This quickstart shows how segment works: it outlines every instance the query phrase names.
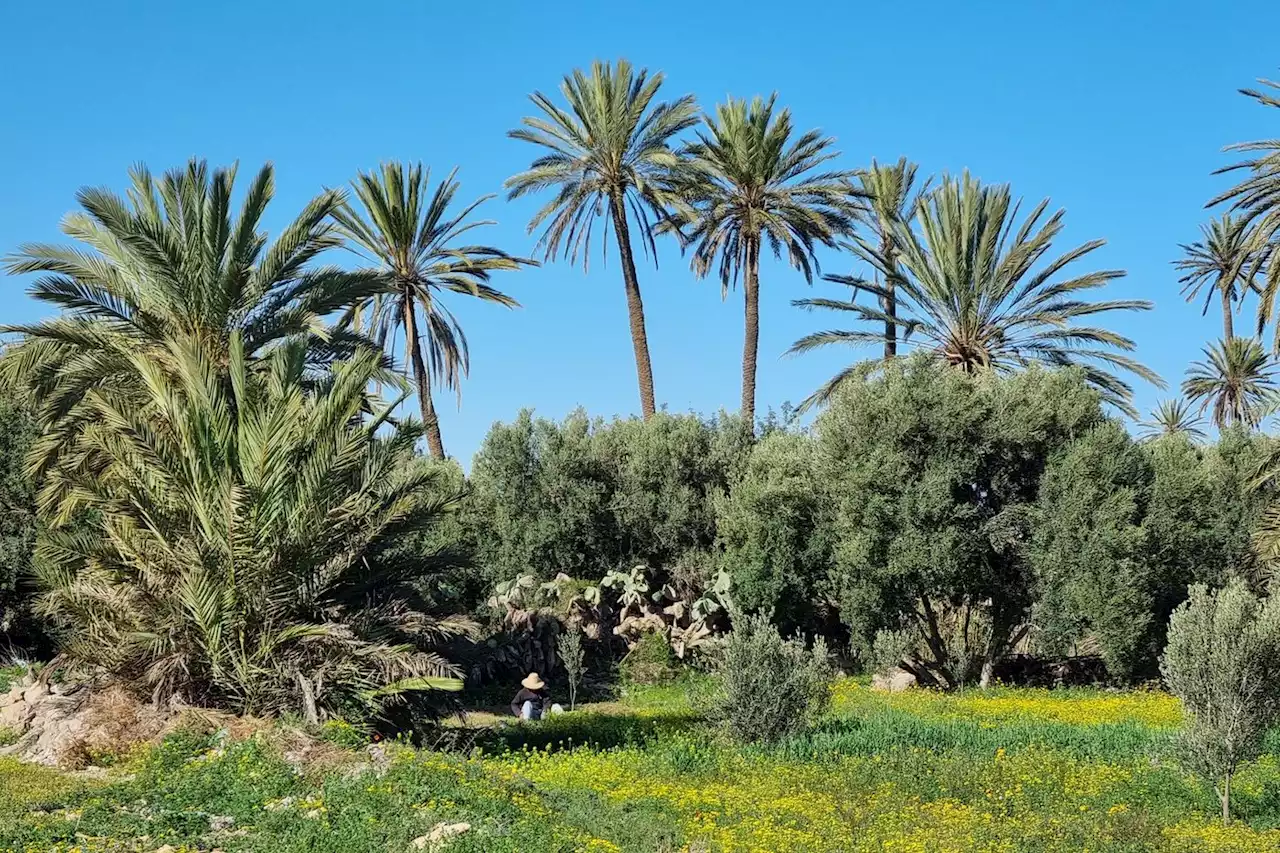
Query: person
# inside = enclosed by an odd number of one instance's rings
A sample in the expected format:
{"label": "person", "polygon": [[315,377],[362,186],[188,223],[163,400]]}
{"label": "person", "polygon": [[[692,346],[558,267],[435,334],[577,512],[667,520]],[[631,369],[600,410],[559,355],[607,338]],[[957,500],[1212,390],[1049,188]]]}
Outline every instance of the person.
{"label": "person", "polygon": [[523,720],[539,720],[542,716],[548,695],[545,684],[536,672],[528,674],[521,682],[521,688],[511,702],[511,709],[513,714]]}

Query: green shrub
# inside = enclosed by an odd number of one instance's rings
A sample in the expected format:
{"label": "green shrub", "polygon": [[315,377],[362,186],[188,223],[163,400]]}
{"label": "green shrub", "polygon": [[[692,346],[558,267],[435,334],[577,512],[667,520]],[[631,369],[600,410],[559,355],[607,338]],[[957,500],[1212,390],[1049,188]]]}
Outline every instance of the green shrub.
{"label": "green shrub", "polygon": [[803,730],[826,709],[830,696],[831,666],[825,642],[819,637],[810,651],[800,637],[784,639],[765,615],[740,617],[727,641],[718,675],[719,691],[712,701],[712,716],[725,724],[733,736],[745,742],[774,742]]}
{"label": "green shrub", "polygon": [[1191,587],[1190,598],[1173,613],[1161,669],[1171,691],[1181,699],[1187,719],[1180,737],[1189,766],[1214,782],[1220,801],[1224,825],[1230,821],[1230,782],[1239,765],[1260,755],[1268,730],[1280,716],[1280,599],[1257,600],[1241,580],[1234,580],[1220,591],[1211,591],[1201,584]]}
{"label": "green shrub", "polygon": [[678,665],[665,635],[655,632],[643,634],[621,662],[619,669],[624,686],[651,685],[658,684],[678,676]]}
{"label": "green shrub", "polygon": [[332,719],[325,722],[320,728],[318,733],[321,740],[351,749],[362,749],[369,741],[369,736],[366,731],[344,720],[338,719]]}

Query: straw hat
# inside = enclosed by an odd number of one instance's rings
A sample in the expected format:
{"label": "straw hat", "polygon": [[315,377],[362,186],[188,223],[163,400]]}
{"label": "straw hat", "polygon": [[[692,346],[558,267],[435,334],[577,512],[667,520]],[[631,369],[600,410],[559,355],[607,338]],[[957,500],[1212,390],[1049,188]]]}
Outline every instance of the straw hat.
{"label": "straw hat", "polygon": [[545,684],[536,672],[532,672],[521,682],[523,687],[530,690],[540,690],[544,688]]}

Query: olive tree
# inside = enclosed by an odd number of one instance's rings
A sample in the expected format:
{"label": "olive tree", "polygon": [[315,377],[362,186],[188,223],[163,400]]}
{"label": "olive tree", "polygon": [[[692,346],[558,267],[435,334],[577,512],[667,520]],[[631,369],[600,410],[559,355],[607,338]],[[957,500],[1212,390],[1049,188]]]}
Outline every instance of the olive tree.
{"label": "olive tree", "polygon": [[1189,599],[1173,612],[1161,670],[1170,690],[1182,700],[1186,720],[1181,737],[1187,761],[1197,772],[1212,780],[1221,805],[1223,824],[1229,823],[1231,780],[1240,764],[1258,757],[1267,731],[1280,717],[1280,599],[1257,599],[1243,582],[1235,579],[1218,592],[1199,584],[1191,588]]}
{"label": "olive tree", "polygon": [[913,630],[920,643],[902,662],[923,680],[954,688],[976,673],[984,684],[991,681],[995,664],[1025,637],[1038,587],[1030,550],[1041,484],[1046,468],[1083,436],[1107,423],[1098,395],[1078,371],[1033,369],[1003,377],[991,371],[965,373],[921,356],[873,367],[845,383],[816,424],[821,461],[818,475],[829,491],[835,536],[831,578],[846,624],[869,650],[878,631]]}

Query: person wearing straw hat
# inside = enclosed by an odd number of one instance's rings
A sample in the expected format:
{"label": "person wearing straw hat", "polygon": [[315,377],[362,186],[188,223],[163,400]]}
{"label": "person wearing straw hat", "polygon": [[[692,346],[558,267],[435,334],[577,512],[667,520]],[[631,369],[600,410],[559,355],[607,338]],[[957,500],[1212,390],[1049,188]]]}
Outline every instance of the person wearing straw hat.
{"label": "person wearing straw hat", "polygon": [[531,672],[521,681],[521,688],[514,697],[510,706],[513,714],[523,720],[536,720],[542,717],[545,704],[548,697],[545,684],[536,672]]}

